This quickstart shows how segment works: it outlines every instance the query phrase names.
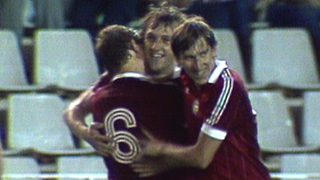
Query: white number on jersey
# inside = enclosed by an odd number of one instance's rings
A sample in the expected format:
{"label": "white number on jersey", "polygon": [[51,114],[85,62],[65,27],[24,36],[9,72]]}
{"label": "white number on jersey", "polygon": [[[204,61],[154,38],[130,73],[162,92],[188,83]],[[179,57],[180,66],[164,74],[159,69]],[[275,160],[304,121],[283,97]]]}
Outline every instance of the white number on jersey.
{"label": "white number on jersey", "polygon": [[[137,156],[140,151],[140,148],[138,140],[134,135],[127,131],[116,131],[114,125],[116,121],[124,121],[127,129],[136,127],[136,120],[133,114],[130,110],[123,108],[116,108],[118,109],[114,109],[107,114],[105,118],[105,122],[106,134],[107,136],[111,136],[113,139],[112,145],[116,148],[113,154],[112,155],[115,160],[120,163],[127,164],[132,163],[132,160]],[[119,144],[123,143],[127,144],[130,150],[128,152],[124,152],[120,149]]]}

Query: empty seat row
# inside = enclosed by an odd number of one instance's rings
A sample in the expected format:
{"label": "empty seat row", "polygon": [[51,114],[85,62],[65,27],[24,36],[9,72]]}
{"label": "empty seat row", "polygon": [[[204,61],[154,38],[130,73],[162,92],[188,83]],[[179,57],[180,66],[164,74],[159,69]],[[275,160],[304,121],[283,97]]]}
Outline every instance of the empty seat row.
{"label": "empty seat row", "polygon": [[[55,163],[56,164],[56,168],[54,173],[46,174],[41,172],[40,164],[32,157],[15,156],[17,157],[3,157],[3,179],[7,180],[24,179],[31,179],[35,180],[46,179],[69,180],[79,179],[80,180],[92,179],[93,180],[108,180],[108,170],[105,165],[101,156],[66,156],[58,157]],[[281,155],[280,160],[280,173],[271,173],[271,177],[274,179],[284,179],[282,180],[297,179],[294,174],[304,175],[304,179],[320,177],[320,154],[308,153],[310,154],[285,154]]]}
{"label": "empty seat row", "polygon": [[275,29],[263,29],[254,31],[252,35],[252,73],[253,83],[265,85],[271,84],[275,85],[276,84],[283,87],[297,89],[319,89],[320,85],[319,72],[319,66],[312,44],[312,40],[308,32],[304,29],[285,29],[277,28]]}
{"label": "empty seat row", "polygon": [[[4,140],[6,143],[6,147],[3,153],[6,155],[25,154],[34,153],[48,155],[71,155],[92,154],[96,153],[92,147],[81,142],[78,146],[69,129],[63,120],[63,113],[67,104],[61,97],[55,94],[23,93],[11,94],[8,98],[8,113],[6,133],[6,137]],[[89,117],[87,121],[91,121]]]}
{"label": "empty seat row", "polygon": [[83,30],[40,30],[36,32],[35,37],[33,68],[33,84],[30,86],[27,80],[20,48],[16,38],[13,32],[5,30],[0,30],[0,65],[1,69],[0,74],[0,88],[1,92],[9,92],[42,90],[50,87],[54,87],[74,91],[86,89],[88,87],[98,78],[99,74],[92,42],[88,33]]}
{"label": "empty seat row", "polygon": [[[33,86],[28,86],[23,68],[22,58],[16,38],[12,32],[4,30],[0,30],[0,65],[4,69],[1,71],[0,90],[21,90],[39,88],[44,88],[49,85],[54,85],[63,89],[72,90],[77,90],[86,88],[95,81],[99,74],[92,42],[88,33],[84,30],[39,30],[35,33],[34,40],[33,76]],[[305,29],[293,28],[268,28],[264,29],[255,29],[252,34],[252,65],[251,69],[244,69],[238,41],[234,32],[229,29],[214,29],[218,40],[218,59],[226,59],[232,69],[237,70],[247,83],[249,88],[268,88],[270,84],[288,88],[309,89],[320,88],[319,72],[316,57],[313,51],[312,42],[309,34]],[[247,74],[252,74],[252,80],[248,79]]]}
{"label": "empty seat row", "polygon": [[[215,30],[218,42],[218,58],[227,60],[231,68],[239,72],[246,82],[249,89],[264,89],[272,87],[305,90],[318,89],[320,88],[319,67],[315,53],[311,37],[307,30],[300,28],[267,28],[263,29],[255,29],[251,35],[252,51],[252,56],[251,69],[245,69],[243,63],[240,52],[239,44],[233,31],[229,30]],[[251,80],[249,79],[248,75],[251,76]]]}
{"label": "empty seat row", "polygon": [[[281,158],[283,155],[294,154],[306,154],[315,153],[319,155],[320,151],[320,144],[319,135],[320,122],[319,120],[320,114],[318,102],[320,101],[320,91],[307,91],[303,93],[301,97],[286,97],[284,91],[276,90],[262,90],[258,91],[250,91],[249,95],[253,108],[257,114],[258,140],[262,154],[262,159],[271,172],[278,172],[281,167]],[[301,165],[297,163],[292,166]]]}
{"label": "empty seat row", "polygon": [[[320,113],[318,103],[320,100],[320,91],[312,91],[304,92],[301,103],[302,109],[301,126],[298,126],[290,113],[291,99],[285,97],[282,91],[278,91],[250,91],[249,94],[253,109],[257,112],[258,132],[258,139],[263,152],[274,153],[320,152],[320,141],[319,137],[320,121],[319,122]],[[302,143],[299,143],[298,138],[297,131],[300,127]]]}
{"label": "empty seat row", "polygon": [[[67,105],[66,101],[56,94],[42,93],[19,93],[9,95],[8,100],[8,115],[6,132],[7,136],[6,138],[8,149],[15,150],[21,150],[31,148],[35,148],[38,152],[58,153],[62,151],[75,149],[71,133],[63,120],[63,112]],[[294,130],[294,121],[290,115],[289,110],[290,105],[287,100],[282,91],[277,90],[269,91],[249,91],[249,95],[253,108],[257,112],[258,128],[258,137],[262,150],[272,152],[273,149],[276,152],[285,151],[286,147],[289,151],[310,149],[311,151],[320,146],[319,133],[320,126],[318,106],[320,99],[320,91],[310,91],[304,92],[302,100],[303,115],[302,120],[302,141],[305,146],[301,147],[298,142]],[[89,115],[87,120],[89,124],[92,120]]]}
{"label": "empty seat row", "polygon": [[89,178],[93,180],[107,180],[107,173],[108,171],[103,161],[103,158],[99,156],[62,156],[57,158],[56,163],[56,168],[55,173],[49,174],[45,174],[41,172],[41,164],[37,162],[36,158],[25,156],[17,156],[13,157],[3,157],[3,179],[7,180],[22,179],[31,179],[36,180],[44,179],[41,177],[46,177],[45,179],[71,180],[77,179],[80,180],[85,180]]}

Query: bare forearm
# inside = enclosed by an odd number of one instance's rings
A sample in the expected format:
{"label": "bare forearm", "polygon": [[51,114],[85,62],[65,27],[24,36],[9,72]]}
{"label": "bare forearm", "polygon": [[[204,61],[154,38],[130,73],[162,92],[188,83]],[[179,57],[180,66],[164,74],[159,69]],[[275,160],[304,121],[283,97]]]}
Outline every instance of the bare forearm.
{"label": "bare forearm", "polygon": [[70,103],[70,104],[64,113],[64,120],[65,122],[68,126],[73,134],[80,138],[85,138],[88,133],[88,129],[87,125],[85,121],[86,116],[89,114],[90,108],[90,102],[89,104],[92,94],[92,90],[88,89],[80,95],[77,99]]}
{"label": "bare forearm", "polygon": [[195,147],[194,146],[184,147],[173,145],[170,144],[165,146],[162,151],[163,152],[162,155],[167,163],[167,164],[171,164],[169,165],[174,168],[193,167],[197,168],[200,167],[198,159],[198,153],[194,154],[195,150],[194,151]]}
{"label": "bare forearm", "polygon": [[64,114],[64,120],[65,122],[68,126],[72,133],[78,137],[83,139],[86,138],[86,133],[87,135],[88,128],[85,122],[85,118],[88,113],[80,107],[79,108],[76,104],[75,106],[72,106],[67,109]]}
{"label": "bare forearm", "polygon": [[214,139],[210,137],[205,134],[201,133],[197,142],[195,145],[186,147],[169,144],[170,145],[163,146],[161,152],[163,152],[163,154],[167,159],[174,167],[192,167],[196,168],[205,169],[211,162],[215,154],[221,143],[221,141]]}

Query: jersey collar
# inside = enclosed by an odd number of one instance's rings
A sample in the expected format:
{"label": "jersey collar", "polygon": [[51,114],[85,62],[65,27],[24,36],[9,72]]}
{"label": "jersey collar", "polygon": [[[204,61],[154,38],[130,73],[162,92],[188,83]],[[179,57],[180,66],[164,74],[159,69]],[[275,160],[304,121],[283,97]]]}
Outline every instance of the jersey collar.
{"label": "jersey collar", "polygon": [[226,61],[218,60],[216,60],[216,66],[212,73],[211,74],[208,80],[208,83],[214,84],[215,83],[222,72],[223,70],[227,68],[227,64]]}
{"label": "jersey collar", "polygon": [[172,78],[175,79],[180,77],[181,73],[181,67],[177,66],[174,67],[174,72]]}
{"label": "jersey collar", "polygon": [[134,78],[144,80],[151,80],[150,78],[140,73],[134,72],[124,72],[126,73],[122,73],[115,76],[113,78],[111,81],[115,81],[119,79],[126,78]]}

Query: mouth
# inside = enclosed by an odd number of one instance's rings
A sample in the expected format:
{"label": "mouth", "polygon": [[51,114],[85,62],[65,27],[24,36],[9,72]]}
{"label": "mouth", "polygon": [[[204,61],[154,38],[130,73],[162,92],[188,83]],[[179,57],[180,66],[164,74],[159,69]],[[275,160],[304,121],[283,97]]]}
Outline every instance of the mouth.
{"label": "mouth", "polygon": [[207,78],[207,74],[206,71],[201,71],[194,73],[194,75],[195,79],[199,80],[203,80]]}
{"label": "mouth", "polygon": [[199,73],[199,77],[206,77],[207,73],[206,70],[201,71]]}
{"label": "mouth", "polygon": [[165,54],[164,53],[156,52],[151,54],[152,59],[160,59],[165,57]]}
{"label": "mouth", "polygon": [[206,76],[206,70],[196,70],[193,72],[195,76],[200,77],[202,77]]}

